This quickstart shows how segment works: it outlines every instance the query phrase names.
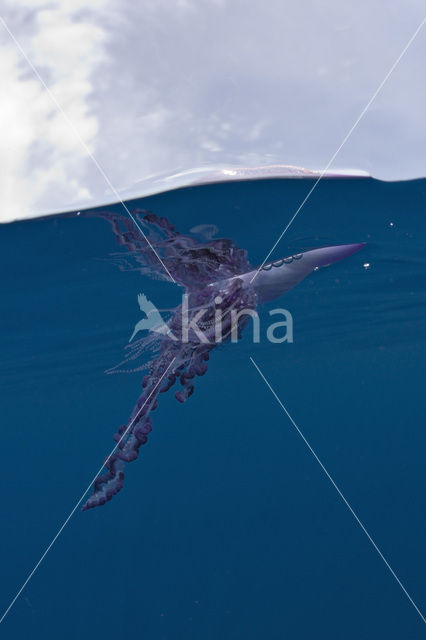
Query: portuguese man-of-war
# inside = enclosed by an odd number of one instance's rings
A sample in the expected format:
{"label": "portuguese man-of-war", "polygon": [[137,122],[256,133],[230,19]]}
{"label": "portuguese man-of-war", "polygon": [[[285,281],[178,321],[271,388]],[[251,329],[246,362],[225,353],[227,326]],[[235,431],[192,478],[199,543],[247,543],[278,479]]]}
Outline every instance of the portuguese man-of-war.
{"label": "portuguese man-of-war", "polygon": [[[169,280],[158,256],[174,279],[185,290],[184,301],[173,312],[166,324],[170,331],[152,332],[126,346],[128,352],[125,360],[109,371],[140,370],[148,366],[150,372],[142,379],[142,391],[127,423],[120,427],[114,437],[117,444],[115,450],[105,461],[105,471],[95,479],[92,494],[83,506],[85,510],[101,505],[110,500],[123,486],[125,465],[138,457],[140,447],[145,444],[152,429],[151,414],[157,406],[159,395],[167,391],[179,381],[181,388],[174,394],[177,400],[184,403],[194,391],[194,377],[205,375],[211,350],[219,343],[230,340],[231,334],[239,336],[248,318],[248,310],[256,311],[257,304],[277,299],[316,269],[348,257],[360,249],[364,244],[350,244],[314,249],[265,264],[258,272],[249,264],[246,251],[238,248],[230,239],[213,239],[207,236],[207,241],[198,241],[196,237],[178,233],[166,218],[160,218],[150,212],[138,210],[132,212],[133,219],[105,211],[92,214],[107,219],[119,245],[127,249],[127,253],[114,253],[113,258],[123,270],[136,269],[141,273],[159,279]],[[135,366],[137,359],[148,351],[154,354],[150,361],[141,366]],[[218,331],[217,315],[219,311],[221,320]]]}

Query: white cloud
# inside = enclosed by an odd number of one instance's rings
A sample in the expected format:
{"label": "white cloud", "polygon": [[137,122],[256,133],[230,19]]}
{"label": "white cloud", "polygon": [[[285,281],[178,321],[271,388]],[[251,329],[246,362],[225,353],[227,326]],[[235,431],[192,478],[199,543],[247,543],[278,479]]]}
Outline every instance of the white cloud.
{"label": "white cloud", "polygon": [[[191,169],[213,165],[253,165],[282,163],[323,169],[423,17],[423,0],[398,0],[385,6],[381,0],[359,0],[357,6],[338,0],[307,0],[303,3],[270,0],[265,6],[243,0],[147,0],[140,4],[129,0],[93,0],[87,9],[83,0],[44,3],[36,0],[10,0],[5,17],[117,190],[141,180],[181,172],[192,176]],[[3,37],[0,58],[4,99],[0,105],[0,118],[4,144],[0,146],[2,218],[23,217],[29,213],[71,209],[90,197],[93,204],[115,199],[76,138],[9,40]],[[333,167],[364,169],[379,177],[391,179],[426,175],[424,148],[426,141],[426,90],[423,80],[426,34],[424,28],[336,160]],[[141,183],[132,194],[140,195]]]}
{"label": "white cloud", "polygon": [[[7,34],[2,32],[0,55],[0,70],[4,98],[0,104],[0,119],[3,141],[0,147],[0,161],[2,169],[0,174],[1,210],[0,215],[2,220],[25,217],[31,212],[68,204],[90,192],[90,186],[85,183],[88,160],[87,155],[77,138]],[[105,32],[97,23],[95,9],[101,6],[106,9],[106,3],[94,2],[89,13],[81,0],[71,2],[50,2],[43,5],[35,0],[14,0],[5,16],[8,26],[61,105],[89,148],[93,148],[98,131],[98,120],[90,110],[89,99],[93,89],[92,77],[100,63],[105,60]]]}

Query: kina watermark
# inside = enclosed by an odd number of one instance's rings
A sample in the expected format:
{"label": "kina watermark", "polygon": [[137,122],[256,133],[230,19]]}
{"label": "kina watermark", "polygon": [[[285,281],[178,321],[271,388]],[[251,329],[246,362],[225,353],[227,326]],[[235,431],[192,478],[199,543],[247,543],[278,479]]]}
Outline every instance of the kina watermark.
{"label": "kina watermark", "polygon": [[169,319],[165,320],[156,306],[143,293],[139,293],[137,298],[139,307],[144,316],[137,322],[129,340],[130,344],[139,334],[147,331],[160,334],[176,342],[189,343],[218,344],[226,341],[237,342],[240,337],[242,328],[247,335],[248,331],[247,325],[251,324],[251,335],[253,343],[259,343],[261,339],[261,324],[267,325],[262,329],[267,341],[274,344],[293,343],[294,339],[293,328],[293,316],[289,310],[281,307],[269,310],[267,323],[258,313],[257,309],[254,305],[246,307],[234,304],[228,304],[221,295],[217,295],[210,301],[203,305],[193,304],[190,295],[186,294],[182,295],[182,303],[176,307]]}

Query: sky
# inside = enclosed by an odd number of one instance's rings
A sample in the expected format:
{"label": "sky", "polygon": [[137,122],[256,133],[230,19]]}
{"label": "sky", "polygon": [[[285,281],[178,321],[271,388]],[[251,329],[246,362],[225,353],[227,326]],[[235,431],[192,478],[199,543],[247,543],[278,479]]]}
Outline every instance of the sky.
{"label": "sky", "polygon": [[[164,188],[169,176],[207,168],[287,164],[323,170],[426,15],[422,0],[377,1],[307,0],[303,3],[286,0],[271,0],[265,5],[244,0],[118,0],[66,1],[3,0],[1,14],[7,27],[0,23],[0,72],[2,76],[0,170],[1,222],[112,201]],[[332,163],[331,168],[363,170],[382,180],[400,180],[426,176],[426,84],[424,80],[424,61],[426,57],[426,24],[408,49],[374,101]],[[18,42],[50,91],[50,96],[12,38]]]}

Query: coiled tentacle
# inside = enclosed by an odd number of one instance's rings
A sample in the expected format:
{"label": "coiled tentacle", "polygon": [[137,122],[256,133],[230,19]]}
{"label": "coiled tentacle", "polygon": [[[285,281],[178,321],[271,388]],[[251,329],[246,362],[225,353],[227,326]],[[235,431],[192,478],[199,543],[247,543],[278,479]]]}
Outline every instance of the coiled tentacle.
{"label": "coiled tentacle", "polygon": [[[194,378],[206,374],[210,351],[217,345],[217,329],[214,324],[217,307],[216,301],[220,295],[223,320],[220,327],[220,341],[227,341],[231,336],[233,319],[232,310],[240,311],[256,305],[256,295],[241,280],[236,279],[226,285],[226,289],[218,286],[191,293],[188,297],[187,309],[188,317],[184,317],[183,304],[179,306],[168,324],[174,337],[163,335],[159,356],[152,361],[149,373],[142,380],[142,392],[134,408],[127,424],[120,427],[114,437],[117,444],[113,452],[105,461],[106,471],[98,476],[94,482],[93,493],[82,508],[86,510],[104,504],[123,488],[125,464],[137,459],[141,445],[145,444],[152,429],[151,413],[157,406],[159,394],[167,391],[179,380],[181,389],[175,393],[176,400],[183,403],[194,393]],[[204,333],[203,341],[194,330],[185,332],[185,323],[191,323],[201,307],[205,310],[197,326]],[[184,340],[186,334],[188,339]],[[244,321],[240,320],[239,325]]]}
{"label": "coiled tentacle", "polygon": [[[128,346],[124,361],[109,371],[114,372],[128,369],[139,370],[147,365],[134,366],[139,358],[148,351],[159,353],[149,362],[149,373],[142,380],[142,392],[127,423],[119,428],[114,437],[117,445],[104,463],[105,471],[97,476],[93,485],[93,492],[82,508],[86,510],[101,505],[110,500],[123,486],[125,465],[137,459],[140,449],[147,441],[152,428],[151,413],[157,406],[159,394],[166,392],[179,381],[181,388],[174,395],[179,402],[184,402],[194,393],[194,377],[205,375],[210,351],[220,342],[230,339],[233,320],[231,311],[256,307],[257,299],[253,289],[234,276],[250,271],[246,251],[240,249],[227,239],[214,239],[202,244],[192,236],[180,234],[166,218],[160,218],[147,211],[132,211],[133,219],[106,211],[89,214],[108,220],[119,246],[127,248],[127,254],[119,254],[120,265],[130,257],[137,263],[137,269],[142,273],[157,278],[165,277],[156,253],[161,256],[177,283],[183,285],[187,296],[186,303],[177,307],[167,324],[172,335],[152,333]],[[217,309],[222,311],[223,320],[218,331],[216,324]],[[239,329],[245,320],[238,320]],[[217,304],[218,295],[222,302]],[[199,328],[204,337],[200,338]]]}

